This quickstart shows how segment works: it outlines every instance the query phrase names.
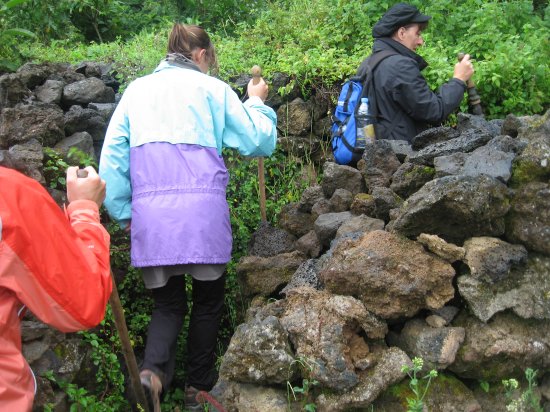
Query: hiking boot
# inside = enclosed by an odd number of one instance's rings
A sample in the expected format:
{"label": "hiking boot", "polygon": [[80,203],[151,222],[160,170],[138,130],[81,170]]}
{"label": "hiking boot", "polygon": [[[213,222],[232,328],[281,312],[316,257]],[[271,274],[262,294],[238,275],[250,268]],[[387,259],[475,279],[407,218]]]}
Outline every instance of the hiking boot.
{"label": "hiking boot", "polygon": [[185,397],[184,399],[185,409],[192,412],[199,411],[204,411],[204,400],[201,396],[197,397],[197,396],[201,391],[190,385],[185,387]]}
{"label": "hiking boot", "polygon": [[156,374],[150,370],[146,369],[140,372],[140,379],[142,387],[143,387],[150,411],[153,412],[161,412],[160,403],[160,395],[162,391],[162,384],[160,379],[157,374]]}

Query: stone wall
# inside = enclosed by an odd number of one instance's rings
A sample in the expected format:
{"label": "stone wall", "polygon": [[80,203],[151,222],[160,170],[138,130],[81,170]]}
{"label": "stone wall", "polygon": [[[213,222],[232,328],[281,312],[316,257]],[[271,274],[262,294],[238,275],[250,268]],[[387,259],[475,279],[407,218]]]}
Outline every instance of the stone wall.
{"label": "stone wall", "polygon": [[[321,147],[327,143],[331,106],[319,95],[305,99],[295,89],[283,100],[274,92],[290,80],[283,75],[274,75],[268,102],[278,113],[279,145],[298,159],[305,156],[323,164],[323,183],[307,188],[299,202],[286,205],[278,218],[277,228],[264,223],[254,235],[248,256],[239,261],[238,274],[244,298],[251,303],[246,322],[238,327],[220,367],[220,379],[213,393],[230,411],[288,410],[288,383],[302,388],[306,379],[318,382],[308,389],[308,401],[327,411],[351,409],[385,411],[404,410],[404,397],[409,396],[402,366],[411,364],[412,357],[423,357],[425,371],[436,369],[441,374],[427,400],[430,411],[475,410],[505,411],[505,400],[498,388],[501,378],[521,378],[527,366],[538,370],[542,401],[549,402],[550,332],[550,114],[490,121],[460,113],[457,128],[437,127],[418,135],[410,145],[405,142],[378,141],[367,149],[356,169],[335,164]],[[0,76],[0,165],[17,168],[44,184],[44,148],[53,148],[64,157],[73,146],[97,158],[109,119],[116,106],[118,86],[107,65],[84,63],[75,67],[65,64],[24,65],[16,73]],[[43,372],[50,370],[67,381],[88,387],[94,370],[76,335],[58,333],[28,315],[23,323],[24,352],[39,380],[36,411],[46,402],[54,402],[58,411],[68,410],[64,393],[55,392]],[[479,380],[492,382],[490,394],[479,389]],[[50,189],[53,196],[62,204],[64,194]],[[248,79],[245,75],[235,83],[244,87]],[[297,396],[296,407],[307,400]]]}
{"label": "stone wall", "polygon": [[[459,113],[457,128],[436,127],[416,136],[411,145],[398,141],[378,141],[368,147],[356,169],[326,161],[321,185],[308,187],[299,202],[284,206],[276,227],[265,224],[254,234],[248,255],[240,261],[237,269],[243,294],[251,304],[246,322],[238,327],[220,367],[220,379],[213,393],[232,411],[253,411],[252,405],[261,405],[260,410],[283,411],[288,409],[288,382],[302,390],[305,382],[317,382],[291,403],[312,402],[319,411],[357,410],[406,411],[406,397],[413,397],[402,369],[415,357],[423,359],[422,377],[433,369],[440,373],[425,401],[429,411],[507,411],[502,379],[516,378],[525,384],[525,368],[537,369],[539,386],[536,391],[547,411],[550,399],[550,111],[543,116],[514,117],[489,122],[480,117]],[[491,382],[488,394],[479,387],[482,381]]]}

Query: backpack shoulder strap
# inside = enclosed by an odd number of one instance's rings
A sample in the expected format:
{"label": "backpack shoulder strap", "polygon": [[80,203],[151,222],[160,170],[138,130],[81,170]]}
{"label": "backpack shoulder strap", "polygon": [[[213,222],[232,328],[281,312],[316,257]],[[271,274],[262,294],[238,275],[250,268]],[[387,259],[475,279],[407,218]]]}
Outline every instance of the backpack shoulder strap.
{"label": "backpack shoulder strap", "polygon": [[390,56],[399,54],[398,52],[390,50],[384,50],[372,54],[363,60],[359,67],[357,71],[356,78],[361,78],[363,83],[366,79],[367,81],[368,76],[378,65],[381,61]]}

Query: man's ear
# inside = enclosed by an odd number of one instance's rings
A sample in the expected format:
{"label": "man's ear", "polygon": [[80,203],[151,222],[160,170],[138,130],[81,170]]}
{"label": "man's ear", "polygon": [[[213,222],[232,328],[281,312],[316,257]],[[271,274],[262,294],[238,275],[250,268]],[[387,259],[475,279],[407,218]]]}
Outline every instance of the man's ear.
{"label": "man's ear", "polygon": [[404,36],[407,29],[404,27],[400,27],[396,32],[398,39],[402,40]]}

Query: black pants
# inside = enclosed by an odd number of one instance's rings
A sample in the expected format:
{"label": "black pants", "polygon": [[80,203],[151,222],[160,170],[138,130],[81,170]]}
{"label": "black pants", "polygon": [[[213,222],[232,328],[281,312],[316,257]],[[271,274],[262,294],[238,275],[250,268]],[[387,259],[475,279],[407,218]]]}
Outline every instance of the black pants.
{"label": "black pants", "polygon": [[[214,281],[200,281],[193,278],[192,287],[192,307],[188,334],[187,349],[187,384],[201,390],[210,390],[216,382],[217,376],[215,369],[215,352],[220,321],[223,312],[225,275]],[[188,308],[185,287],[185,275],[171,277],[164,287],[152,289],[154,304],[151,320],[149,326],[144,359],[141,369],[149,369],[158,374],[163,384],[163,389],[169,387],[174,375],[176,356],[177,339],[183,325]]]}

